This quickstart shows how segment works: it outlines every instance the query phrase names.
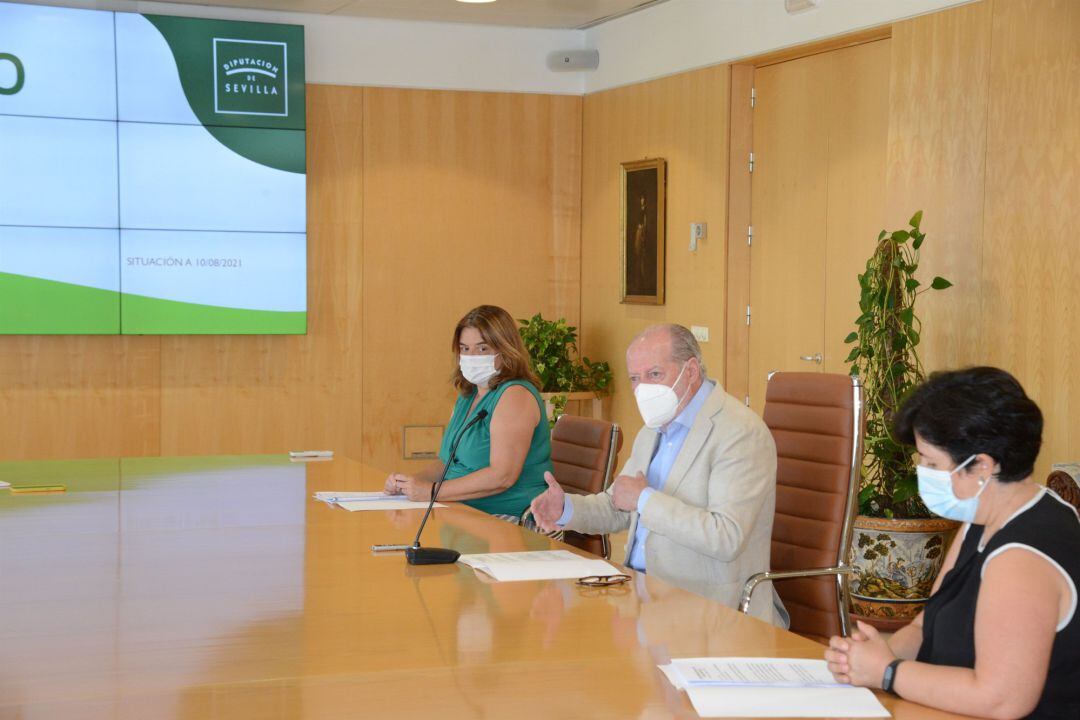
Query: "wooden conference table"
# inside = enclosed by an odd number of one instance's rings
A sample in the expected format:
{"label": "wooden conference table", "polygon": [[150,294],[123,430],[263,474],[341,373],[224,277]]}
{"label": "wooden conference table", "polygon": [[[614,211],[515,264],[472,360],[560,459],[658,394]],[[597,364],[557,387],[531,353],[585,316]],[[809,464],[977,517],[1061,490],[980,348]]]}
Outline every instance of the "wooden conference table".
{"label": "wooden conference table", "polygon": [[[0,489],[0,720],[131,718],[162,720],[172,718],[257,720],[263,718],[695,718],[693,707],[655,668],[672,657],[723,655],[820,657],[821,646],[641,574],[627,587],[603,590],[580,588],[569,581],[490,584],[462,565],[409,567],[401,554],[374,555],[370,545],[411,540],[420,511],[350,513],[312,500],[315,490],[381,489],[385,473],[349,460],[292,464],[285,456],[122,459],[0,463],[0,479],[17,484],[62,483],[66,493],[16,495]],[[437,510],[425,533],[426,543],[472,552],[544,549],[560,545],[461,505]],[[933,720],[952,716],[885,696],[882,700],[898,720]]]}

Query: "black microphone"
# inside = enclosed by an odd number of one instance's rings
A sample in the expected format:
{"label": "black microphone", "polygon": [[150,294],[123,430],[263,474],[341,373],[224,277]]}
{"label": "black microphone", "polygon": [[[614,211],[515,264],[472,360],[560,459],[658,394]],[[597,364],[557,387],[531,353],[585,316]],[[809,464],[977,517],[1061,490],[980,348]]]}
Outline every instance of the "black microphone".
{"label": "black microphone", "polygon": [[460,556],[459,552],[451,549],[439,548],[425,548],[420,546],[420,538],[437,498],[439,492],[449,470],[455,460],[457,448],[465,433],[470,427],[483,420],[488,414],[487,409],[482,409],[460,430],[452,445],[448,460],[439,479],[432,487],[431,498],[413,543],[405,552],[408,563],[414,565],[439,564],[447,564],[456,562]]}

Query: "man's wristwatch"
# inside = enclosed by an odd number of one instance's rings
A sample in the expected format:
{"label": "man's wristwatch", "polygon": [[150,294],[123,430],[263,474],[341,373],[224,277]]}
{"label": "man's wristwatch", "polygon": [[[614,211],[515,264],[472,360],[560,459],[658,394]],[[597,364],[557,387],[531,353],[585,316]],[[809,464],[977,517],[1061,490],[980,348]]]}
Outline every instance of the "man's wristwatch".
{"label": "man's wristwatch", "polygon": [[885,669],[882,680],[882,689],[890,694],[897,695],[894,689],[897,669],[902,660],[898,658],[889,663]]}

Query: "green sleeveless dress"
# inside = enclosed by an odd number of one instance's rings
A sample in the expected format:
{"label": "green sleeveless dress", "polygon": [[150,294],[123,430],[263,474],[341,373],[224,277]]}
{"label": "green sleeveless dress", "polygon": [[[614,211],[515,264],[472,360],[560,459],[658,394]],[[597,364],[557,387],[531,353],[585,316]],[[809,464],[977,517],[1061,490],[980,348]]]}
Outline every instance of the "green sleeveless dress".
{"label": "green sleeveless dress", "polygon": [[470,427],[461,438],[454,462],[450,465],[446,476],[448,482],[490,466],[490,423],[497,404],[507,388],[516,385],[524,387],[534,396],[540,411],[540,419],[533,432],[531,443],[520,474],[513,486],[502,492],[486,497],[461,501],[486,513],[518,516],[526,510],[533,499],[547,488],[543,473],[551,470],[550,432],[543,401],[535,387],[527,381],[514,380],[503,383],[485,395],[470,414],[469,410],[475,396],[475,392],[459,397],[455,404],[453,414],[444,434],[439,455],[444,464],[448,463],[451,447],[459,432],[479,410],[486,409],[489,413],[483,420]]}

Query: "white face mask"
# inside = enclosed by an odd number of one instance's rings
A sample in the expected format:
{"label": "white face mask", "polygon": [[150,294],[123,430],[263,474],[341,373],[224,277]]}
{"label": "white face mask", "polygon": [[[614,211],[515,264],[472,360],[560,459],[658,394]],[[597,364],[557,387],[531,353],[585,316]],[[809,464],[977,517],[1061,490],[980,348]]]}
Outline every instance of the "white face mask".
{"label": "white face mask", "polygon": [[967,466],[977,456],[973,455],[951,471],[933,469],[920,465],[916,468],[919,494],[927,508],[935,514],[948,519],[969,523],[974,522],[978,506],[978,499],[987,485],[986,481],[980,481],[980,488],[973,497],[964,499],[956,497],[952,483],[952,475]]}
{"label": "white face mask", "polygon": [[459,367],[464,378],[469,382],[483,388],[498,372],[495,366],[496,354],[490,355],[459,355]]}
{"label": "white face mask", "polygon": [[634,392],[639,411],[646,426],[653,429],[661,428],[675,418],[681,399],[672,388],[679,383],[688,363],[684,363],[682,368],[673,385],[639,383]]}

